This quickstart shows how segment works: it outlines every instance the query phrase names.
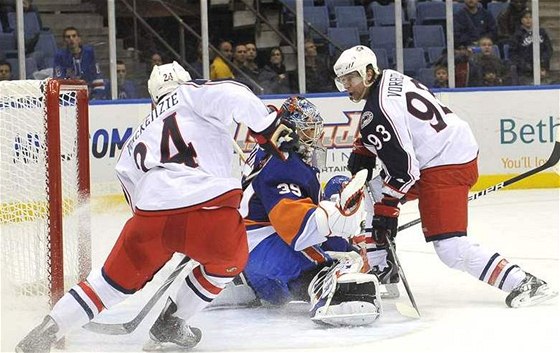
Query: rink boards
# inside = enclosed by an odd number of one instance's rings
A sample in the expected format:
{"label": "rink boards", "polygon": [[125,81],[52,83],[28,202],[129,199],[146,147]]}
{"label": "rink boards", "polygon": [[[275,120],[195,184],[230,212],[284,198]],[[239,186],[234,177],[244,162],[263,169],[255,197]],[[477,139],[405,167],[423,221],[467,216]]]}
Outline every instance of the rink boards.
{"label": "rink boards", "polygon": [[[548,158],[560,128],[560,86],[543,86],[536,88],[503,88],[484,90],[465,89],[440,91],[436,94],[444,104],[470,124],[480,147],[479,162],[480,179],[474,189],[481,189],[542,164]],[[129,137],[134,129],[151,110],[150,100],[121,100],[108,102],[91,102],[90,109],[91,162],[92,190],[94,198],[112,201],[122,200],[120,188],[114,173],[114,167],[124,141]],[[324,182],[334,175],[347,174],[346,165],[353,139],[358,132],[360,115],[364,103],[354,104],[343,94],[311,94],[307,96],[319,109],[326,122],[323,143],[327,149],[327,160],[320,179]],[[548,188],[560,186],[560,179],[557,167],[515,184],[513,188]],[[250,150],[253,144],[247,136],[246,126],[232,127],[232,135],[245,152]],[[268,104],[280,105],[286,96],[267,96],[262,99]],[[234,174],[238,169],[239,165],[233,165]]]}

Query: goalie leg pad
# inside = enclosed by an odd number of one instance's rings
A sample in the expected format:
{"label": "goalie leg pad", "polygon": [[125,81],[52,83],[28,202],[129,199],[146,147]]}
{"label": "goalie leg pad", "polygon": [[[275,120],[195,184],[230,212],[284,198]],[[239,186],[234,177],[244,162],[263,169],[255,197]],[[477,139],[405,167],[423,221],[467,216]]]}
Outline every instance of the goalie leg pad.
{"label": "goalie leg pad", "polygon": [[334,305],[332,304],[328,307],[320,307],[311,319],[316,323],[329,326],[364,326],[369,325],[376,321],[380,315],[378,306],[372,303],[360,301],[354,301],[350,302],[344,302]]}
{"label": "goalie leg pad", "polygon": [[358,273],[360,266],[348,266],[348,261],[344,261],[327,268],[323,268],[310,283],[309,292],[312,307],[310,313],[311,319],[315,322],[328,325],[341,326],[357,326],[370,324],[377,320],[382,313],[381,299],[379,293],[379,283],[377,277],[372,274]]}

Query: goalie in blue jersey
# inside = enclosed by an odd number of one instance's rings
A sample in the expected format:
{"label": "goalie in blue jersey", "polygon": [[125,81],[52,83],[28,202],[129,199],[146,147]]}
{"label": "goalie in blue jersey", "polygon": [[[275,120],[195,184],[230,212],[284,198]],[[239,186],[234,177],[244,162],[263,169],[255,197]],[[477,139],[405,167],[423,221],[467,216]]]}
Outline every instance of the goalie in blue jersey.
{"label": "goalie in blue jersey", "polygon": [[254,291],[258,299],[274,304],[283,304],[293,300],[307,300],[311,302],[310,316],[316,322],[333,325],[359,325],[368,324],[376,320],[382,312],[376,275],[363,273],[364,263],[359,253],[353,249],[347,238],[358,232],[362,214],[363,187],[366,177],[363,173],[350,180],[340,191],[336,188],[336,194],[340,193],[335,201],[320,199],[319,168],[325,152],[320,143],[323,126],[323,120],[315,106],[308,99],[295,96],[286,100],[280,109],[280,114],[295,125],[301,142],[293,151],[288,153],[285,161],[267,154],[263,149],[256,147],[249,156],[244,181],[245,188],[241,208],[247,230],[250,255],[244,274],[247,282]]}

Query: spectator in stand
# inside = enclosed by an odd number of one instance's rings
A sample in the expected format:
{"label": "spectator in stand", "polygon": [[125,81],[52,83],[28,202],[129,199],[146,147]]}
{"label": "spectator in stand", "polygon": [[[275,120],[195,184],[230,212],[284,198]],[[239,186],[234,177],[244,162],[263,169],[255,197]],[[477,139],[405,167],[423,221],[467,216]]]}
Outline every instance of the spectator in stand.
{"label": "spectator in stand", "polygon": [[247,53],[246,48],[244,44],[236,44],[233,49],[232,63],[234,64],[234,69],[233,67],[234,75],[235,76],[240,76],[239,74],[235,74],[245,68],[246,56]]}
{"label": "spectator in stand", "polygon": [[541,66],[541,84],[544,85],[560,84],[560,81],[550,76],[549,71],[545,68]]}
{"label": "spectator in stand", "polygon": [[481,68],[482,75],[482,79],[481,86],[487,86],[491,87],[496,86],[503,86],[503,80],[500,76],[497,68],[494,63],[488,62],[482,65]]}
{"label": "spectator in stand", "polygon": [[[484,67],[488,68],[492,67],[499,79],[503,80],[505,79],[507,80],[508,73],[508,69],[501,59],[493,53],[493,42],[491,38],[486,36],[482,36],[479,41],[479,51],[473,55],[473,63],[481,68]],[[483,76],[484,74],[484,70],[482,70]]]}
{"label": "spectator in stand", "polygon": [[304,44],[305,54],[306,87],[306,91],[310,93],[323,92],[331,92],[335,91],[333,76],[329,67],[326,62],[322,61],[318,56],[316,45],[312,39],[307,39]]}
{"label": "spectator in stand", "polygon": [[[230,79],[235,77],[231,68],[227,62],[218,54],[214,59],[210,67],[210,80],[221,79]],[[232,59],[232,43],[226,40],[222,40],[218,46],[221,55],[227,59],[231,61]]]}
{"label": "spectator in stand", "polygon": [[150,73],[152,69],[152,67],[157,65],[158,66],[163,64],[162,56],[158,53],[157,52],[151,55],[151,60]]}
{"label": "spectator in stand", "polygon": [[[117,99],[132,99],[139,98],[138,92],[136,84],[132,81],[126,78],[127,73],[126,66],[125,62],[121,60],[117,60],[116,70],[117,72],[117,86],[118,90]],[[106,86],[107,92],[106,99],[111,99],[110,85],[107,82]]]}
{"label": "spectator in stand", "polygon": [[8,81],[12,79],[12,71],[11,64],[5,61],[0,61],[0,81]]}
{"label": "spectator in stand", "polygon": [[63,31],[63,38],[65,42],[66,48],[58,49],[54,58],[53,78],[78,79],[82,79],[86,81],[89,87],[90,93],[90,99],[103,99],[105,95],[104,81],[95,58],[94,48],[89,45],[82,45],[81,39],[78,30],[74,27],[66,27]]}
{"label": "spectator in stand", "polygon": [[472,49],[463,45],[459,45],[455,50],[455,81],[456,87],[473,87],[480,86],[482,77],[482,74],[479,67],[473,62],[472,58],[473,54]]}
{"label": "spectator in stand", "polygon": [[495,40],[497,33],[496,22],[491,13],[485,9],[479,4],[479,0],[465,0],[464,5],[454,16],[454,37],[455,45],[474,46],[478,45],[478,40],[483,36],[487,36]]}
{"label": "spectator in stand", "polygon": [[528,10],[527,5],[527,0],[510,0],[508,7],[501,12],[497,17],[498,35],[498,43],[502,48],[504,44],[512,45],[512,38],[516,31],[520,26],[521,17],[524,11]]}
{"label": "spectator in stand", "polygon": [[245,45],[247,53],[246,56],[245,67],[247,68],[246,72],[249,73],[252,78],[256,81],[258,80],[260,69],[256,61],[257,53],[257,49],[255,43],[251,42],[247,42]]}
{"label": "spectator in stand", "polygon": [[[533,55],[532,12],[525,10],[520,20],[521,25],[516,32],[513,38],[513,44],[510,53],[512,62],[517,68],[517,72],[519,80],[519,84],[526,85],[533,83]],[[540,51],[541,67],[548,71],[550,68],[550,62],[553,52],[552,44],[549,36],[544,28],[539,28]]]}
{"label": "spectator in stand", "polygon": [[197,46],[196,59],[193,61],[189,63],[192,67],[195,70],[188,70],[191,75],[192,79],[202,79],[203,77],[203,73],[202,52],[202,43],[203,42],[199,41]]}
{"label": "spectator in stand", "polygon": [[[472,50],[463,45],[459,45],[455,50],[455,87],[468,87],[479,86],[481,82],[481,74],[480,67],[473,63],[472,56]],[[443,49],[440,57],[436,61],[434,66],[443,66],[447,67],[447,49]]]}
{"label": "spectator in stand", "polygon": [[264,89],[263,94],[285,94],[290,93],[290,79],[284,64],[284,56],[280,47],[273,47],[270,52],[268,64],[264,66],[259,75],[258,81]]}
{"label": "spectator in stand", "polygon": [[257,80],[253,79],[249,70],[246,65],[246,60],[247,52],[245,44],[238,43],[234,46],[232,63],[234,64],[233,69],[232,69],[235,80],[244,84],[250,88],[255,94],[262,94],[261,90],[258,86]]}
{"label": "spectator in stand", "polygon": [[[16,12],[16,0],[0,0],[0,23],[4,32],[11,32],[15,30],[15,28],[11,28],[9,24],[8,17],[8,13],[12,12]],[[28,34],[26,32],[25,45],[25,53],[28,54],[33,52],[36,44],[39,38],[40,32],[36,32],[38,33]],[[36,6],[32,4],[33,0],[23,0],[23,12],[34,12],[36,15],[40,30],[43,26],[40,14]]]}
{"label": "spectator in stand", "polygon": [[448,71],[447,67],[442,65],[439,65],[435,67],[434,74],[434,82],[432,86],[434,88],[447,88],[449,87],[448,82]]}
{"label": "spectator in stand", "polygon": [[146,74],[149,76],[151,74],[153,67],[157,65],[158,66],[163,64],[163,61],[161,53],[155,52],[150,56],[150,64],[148,65],[146,65]]}

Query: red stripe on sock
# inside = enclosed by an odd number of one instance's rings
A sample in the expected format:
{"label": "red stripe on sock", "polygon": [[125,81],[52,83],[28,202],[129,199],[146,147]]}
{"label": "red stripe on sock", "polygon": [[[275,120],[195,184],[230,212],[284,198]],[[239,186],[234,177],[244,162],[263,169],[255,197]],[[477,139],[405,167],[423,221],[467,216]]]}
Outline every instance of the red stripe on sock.
{"label": "red stripe on sock", "polygon": [[202,287],[210,293],[216,295],[218,295],[222,290],[222,288],[216,286],[209,282],[207,278],[205,278],[203,274],[200,266],[198,266],[193,269],[193,274],[195,278]]}
{"label": "red stripe on sock", "polygon": [[500,274],[504,268],[508,263],[508,261],[504,259],[502,259],[496,266],[492,272],[492,273],[488,281],[489,284],[493,286],[494,286],[495,283]]}
{"label": "red stripe on sock", "polygon": [[86,281],[78,283],[78,285],[84,292],[94,304],[96,307],[99,314],[104,308],[104,306],[102,302],[99,297],[89,285]]}

